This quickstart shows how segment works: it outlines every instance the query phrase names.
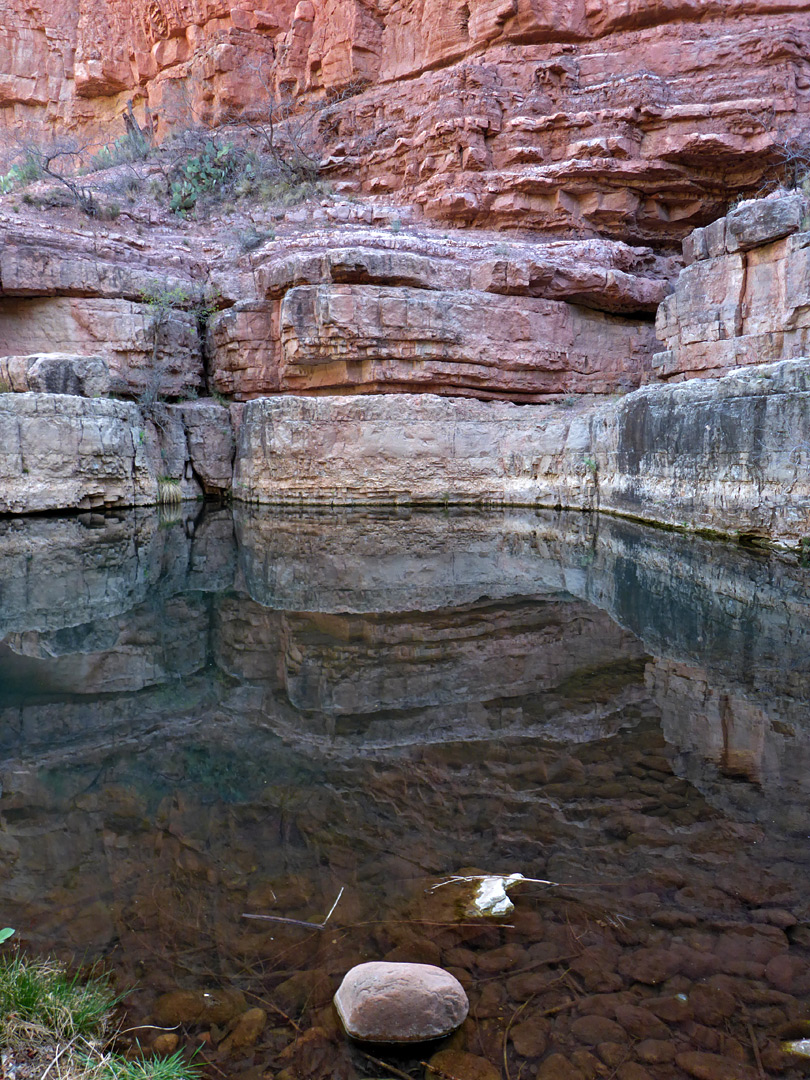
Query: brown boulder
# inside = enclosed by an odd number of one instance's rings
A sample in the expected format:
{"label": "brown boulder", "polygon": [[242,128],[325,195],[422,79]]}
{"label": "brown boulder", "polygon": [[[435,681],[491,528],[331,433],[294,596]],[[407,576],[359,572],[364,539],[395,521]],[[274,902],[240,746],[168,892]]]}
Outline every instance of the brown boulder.
{"label": "brown boulder", "polygon": [[238,1016],[232,1024],[232,1029],[228,1036],[219,1046],[220,1051],[227,1054],[236,1050],[242,1050],[254,1045],[262,1033],[267,1021],[267,1014],[262,1008],[251,1008]]}
{"label": "brown boulder", "polygon": [[640,1039],[669,1039],[669,1031],[665,1024],[651,1012],[647,1009],[625,1004],[617,1006],[615,1013],[615,1017],[617,1021],[632,1037]]}
{"label": "brown boulder", "polygon": [[221,1025],[227,1023],[239,1012],[245,1009],[246,1004],[244,996],[240,991],[228,988],[207,990],[174,990],[162,995],[158,998],[153,1011],[154,1018],[158,1024],[168,1026],[203,1023]]}
{"label": "brown boulder", "polygon": [[556,1053],[549,1056],[541,1065],[537,1074],[539,1080],[584,1080],[584,1073],[573,1064],[570,1060],[560,1053]]}
{"label": "brown boulder", "polygon": [[530,1019],[512,1026],[509,1032],[513,1044],[517,1053],[524,1057],[541,1057],[547,1048],[551,1029],[551,1025],[549,1021],[543,1018]]}
{"label": "brown boulder", "polygon": [[458,980],[444,970],[431,965],[385,962],[370,962],[353,967],[343,979],[334,999],[339,1016],[348,1034],[362,1041],[377,1042],[417,1042],[441,1037],[456,1029],[465,1019],[469,1010],[467,995]]}
{"label": "brown boulder", "polygon": [[627,1038],[624,1029],[617,1023],[605,1017],[594,1015],[590,1015],[579,1018],[572,1023],[571,1028],[572,1034],[578,1041],[590,1045],[594,1045],[605,1042],[623,1042]]}
{"label": "brown boulder", "polygon": [[719,1055],[695,1051],[689,1051],[676,1055],[676,1063],[684,1072],[698,1080],[754,1080],[755,1074],[753,1070],[736,1061]]}
{"label": "brown boulder", "polygon": [[426,1080],[433,1080],[437,1077],[441,1080],[445,1077],[451,1076],[460,1080],[500,1080],[500,1071],[486,1059],[463,1051],[449,1049],[438,1052],[430,1058],[426,1072]]}

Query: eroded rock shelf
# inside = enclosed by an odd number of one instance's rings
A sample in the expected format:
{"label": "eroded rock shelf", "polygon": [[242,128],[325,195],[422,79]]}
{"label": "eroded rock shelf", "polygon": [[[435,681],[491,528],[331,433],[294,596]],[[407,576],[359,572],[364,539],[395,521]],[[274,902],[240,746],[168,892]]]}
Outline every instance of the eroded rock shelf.
{"label": "eroded rock shelf", "polygon": [[[384,248],[380,237],[359,235],[357,246],[329,250],[299,242],[297,250],[255,255],[252,262],[259,300],[237,301],[210,320],[210,379],[250,399],[230,406],[211,400],[142,404],[149,343],[140,342],[143,367],[128,367],[130,401],[101,396],[121,389],[120,339],[95,335],[91,354],[50,352],[0,357],[11,392],[0,395],[3,455],[0,507],[3,513],[136,506],[214,494],[262,504],[455,504],[543,506],[606,511],[672,526],[797,543],[810,532],[810,375],[805,324],[810,325],[810,281],[803,195],[750,202],[687,240],[687,265],[658,309],[658,331],[667,350],[657,352],[650,322],[615,313],[665,294],[672,264],[640,250],[595,243],[588,268],[568,244],[495,256],[483,249],[414,253],[412,241]],[[82,312],[75,325],[92,326],[96,300],[30,300],[46,312],[41,329],[32,310],[21,324],[40,347],[71,304]],[[193,386],[203,366],[203,344],[191,322],[183,319],[192,345],[171,347],[180,383]],[[7,243],[4,250],[14,294],[33,287],[31,256]],[[101,293],[114,270],[95,265],[85,290]],[[135,289],[131,267],[117,274],[118,292]],[[0,319],[0,331],[11,340],[16,322]],[[68,255],[52,251],[45,273],[55,275],[54,263]],[[74,263],[62,276],[70,283],[82,272]],[[523,405],[527,386],[543,403]],[[614,308],[610,315],[583,304]]]}

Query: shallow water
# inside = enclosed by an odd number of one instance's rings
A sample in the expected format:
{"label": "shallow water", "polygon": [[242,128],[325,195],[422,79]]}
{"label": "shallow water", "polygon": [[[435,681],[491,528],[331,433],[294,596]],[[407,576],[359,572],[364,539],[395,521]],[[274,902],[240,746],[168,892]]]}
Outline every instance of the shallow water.
{"label": "shallow water", "polygon": [[[107,964],[130,994],[128,1025],[181,1022],[182,1045],[201,1050],[213,1077],[374,1077],[385,1073],[340,1035],[330,1002],[342,975],[356,962],[384,958],[442,963],[468,988],[472,1016],[446,1046],[489,1061],[494,1073],[466,1058],[442,1058],[449,1077],[619,1078],[803,1076],[802,1060],[781,1053],[782,1039],[803,1037],[810,1014],[810,804],[810,605],[807,570],[776,557],[595,516],[552,514],[278,514],[190,508],[169,519],[152,513],[0,521],[0,913],[29,947]],[[460,871],[551,879],[560,886],[518,885],[509,919],[470,919],[459,887],[430,888]],[[252,1046],[226,1037],[230,1018],[254,1006],[268,1011],[267,1025]],[[372,1055],[417,1078],[437,1046]],[[244,918],[249,913],[319,924],[344,889],[326,929]],[[149,1046],[156,1031],[146,1028],[130,1036]]]}

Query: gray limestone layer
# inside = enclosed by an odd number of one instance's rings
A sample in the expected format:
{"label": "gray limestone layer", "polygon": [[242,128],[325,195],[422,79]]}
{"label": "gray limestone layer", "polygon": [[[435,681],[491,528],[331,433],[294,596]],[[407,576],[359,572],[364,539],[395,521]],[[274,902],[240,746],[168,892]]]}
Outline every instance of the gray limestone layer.
{"label": "gray limestone layer", "polygon": [[566,406],[524,406],[417,395],[316,398],[277,396],[253,400],[244,407],[238,437],[233,496],[246,502],[288,505],[422,505],[537,506],[606,511],[681,528],[758,536],[780,542],[793,543],[810,533],[810,360],[791,360],[733,372],[716,380],[693,380],[671,386],[651,386],[606,403],[591,399]]}
{"label": "gray limestone layer", "polygon": [[176,405],[155,404],[150,410],[139,407],[135,402],[52,393],[0,393],[0,514],[20,514],[45,511],[126,508],[201,497],[205,492],[217,493],[230,487],[233,452],[233,437],[227,410],[211,401]]}
{"label": "gray limestone layer", "polygon": [[421,395],[306,398],[280,395],[258,399],[230,410],[209,402],[165,406],[150,414],[130,402],[41,393],[0,394],[0,513],[141,506],[229,491],[241,502],[275,505],[431,505],[524,506],[600,510],[691,530],[750,535],[791,545],[810,534],[810,360],[790,360],[736,371],[721,378],[647,387],[618,399],[581,399],[570,405],[525,406]]}

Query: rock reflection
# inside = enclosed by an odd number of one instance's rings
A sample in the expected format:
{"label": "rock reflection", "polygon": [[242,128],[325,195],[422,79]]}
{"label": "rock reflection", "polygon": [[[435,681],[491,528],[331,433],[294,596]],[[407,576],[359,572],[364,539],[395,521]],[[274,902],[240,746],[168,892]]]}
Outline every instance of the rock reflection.
{"label": "rock reflection", "polygon": [[[2,915],[33,947],[106,958],[133,994],[132,1023],[166,1013],[169,992],[216,988],[273,1013],[268,1028],[244,1046],[217,1023],[186,1022],[183,1037],[236,1075],[365,1075],[362,1059],[340,1041],[328,1000],[352,963],[383,957],[443,963],[469,988],[473,1014],[452,1049],[545,1075],[588,1076],[635,1065],[633,1076],[710,1075],[690,1054],[755,1069],[750,1030],[766,1069],[791,1069],[778,1044],[780,1026],[807,1014],[810,934],[806,859],[795,837],[809,831],[807,705],[810,617],[805,571],[775,558],[595,517],[548,514],[307,516],[197,511],[168,522],[148,513],[0,522],[0,855]],[[430,883],[463,867],[566,881],[565,890],[516,889],[513,927],[463,922]],[[320,921],[342,884],[347,889],[328,933],[241,919],[243,911]],[[733,1003],[729,1015],[712,1017],[724,995]]]}

